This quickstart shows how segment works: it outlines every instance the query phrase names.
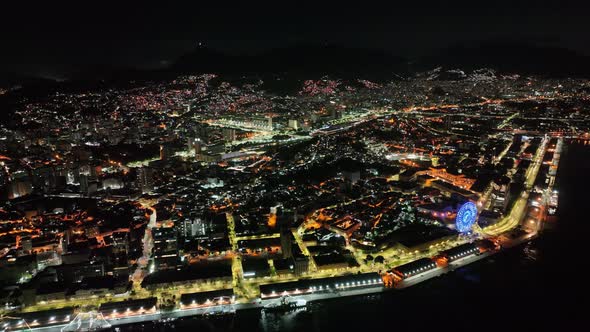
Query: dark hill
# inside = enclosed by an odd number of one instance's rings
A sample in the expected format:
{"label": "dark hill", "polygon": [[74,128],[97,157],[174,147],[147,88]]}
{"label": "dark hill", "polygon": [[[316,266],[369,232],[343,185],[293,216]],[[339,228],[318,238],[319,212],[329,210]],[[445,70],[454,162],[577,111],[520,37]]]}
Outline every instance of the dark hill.
{"label": "dark hill", "polygon": [[487,42],[458,45],[442,50],[436,55],[423,58],[420,62],[425,65],[436,66],[443,66],[449,68],[460,68],[466,70],[471,70],[484,67],[495,69],[502,73],[512,73],[536,75],[552,77],[590,77],[590,58],[570,50],[558,48],[537,46],[510,42]]}
{"label": "dark hill", "polygon": [[333,75],[342,78],[365,78],[392,77],[394,73],[407,70],[405,59],[395,56],[383,51],[335,46],[300,45],[287,48],[273,50],[262,54],[254,55],[229,55],[203,48],[197,49],[193,52],[181,57],[168,69],[176,73],[213,72],[232,75],[250,75],[287,74],[311,78],[326,75]]}

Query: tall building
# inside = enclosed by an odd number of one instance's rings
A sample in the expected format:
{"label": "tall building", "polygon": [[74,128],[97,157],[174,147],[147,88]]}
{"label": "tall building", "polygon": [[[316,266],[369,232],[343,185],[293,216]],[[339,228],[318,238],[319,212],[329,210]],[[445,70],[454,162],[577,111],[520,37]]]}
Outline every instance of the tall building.
{"label": "tall building", "polygon": [[294,119],[290,119],[289,121],[288,119],[288,127],[292,129],[297,130],[299,129],[299,125],[298,120]]}
{"label": "tall building", "polygon": [[161,145],[160,146],[160,160],[167,160],[172,157],[174,156],[174,151],[172,147],[168,144],[163,144]]}
{"label": "tall building", "polygon": [[187,144],[189,153],[194,151],[195,154],[200,154],[201,152],[201,146],[202,142],[200,138],[194,138],[192,137],[188,139],[188,143]]}
{"label": "tall building", "polygon": [[113,239],[112,246],[112,250],[113,254],[124,254],[126,255],[129,251],[129,233],[125,232],[115,232],[117,233],[113,233],[112,238]]}
{"label": "tall building", "polygon": [[30,236],[23,236],[20,241],[21,241],[21,246],[23,251],[27,253],[29,253],[31,252],[33,247],[32,244],[32,240]]}
{"label": "tall building", "polygon": [[86,193],[88,192],[89,184],[89,179],[87,175],[80,175],[80,192],[85,194]]}
{"label": "tall building", "polygon": [[28,195],[28,194],[32,193],[33,190],[32,185],[30,181],[26,181],[18,180],[10,183],[9,191],[8,196],[9,199],[12,199]]}
{"label": "tall building", "polygon": [[179,265],[178,247],[177,234],[175,229],[171,227],[167,228],[161,227],[159,228],[153,228],[152,231],[154,243],[153,252],[154,262],[156,270],[170,269],[174,269]]}
{"label": "tall building", "polygon": [[298,245],[295,245],[292,249],[292,255],[294,262],[294,271],[295,275],[300,275],[305,274],[309,271],[310,259],[309,257],[304,255]]}
{"label": "tall building", "polygon": [[512,145],[516,147],[520,147],[521,143],[522,145],[522,141],[523,135],[521,134],[516,134],[512,136],[514,137],[513,138]]}
{"label": "tall building", "polygon": [[232,128],[223,128],[222,132],[224,140],[227,142],[231,142],[235,141],[237,137],[236,134],[236,130]]}
{"label": "tall building", "polygon": [[80,175],[80,193],[87,195],[89,195],[96,192],[98,187],[98,182],[95,180],[91,179],[91,177],[87,175]]}
{"label": "tall building", "polygon": [[62,262],[61,255],[59,254],[54,250],[48,250],[50,251],[38,252],[36,255],[37,263],[39,270],[42,270],[50,266],[58,266],[62,264]]}
{"label": "tall building", "polygon": [[360,180],[360,170],[346,170],[342,172],[343,174],[344,179],[351,182],[353,184],[354,184]]}
{"label": "tall building", "polygon": [[182,233],[185,238],[190,238],[195,237],[207,235],[207,231],[205,221],[200,218],[192,219],[184,219],[182,226]]}
{"label": "tall building", "polygon": [[141,193],[146,193],[152,191],[154,183],[153,178],[153,169],[148,167],[142,167],[137,170],[137,187],[143,192]]}
{"label": "tall building", "polygon": [[280,237],[281,249],[283,258],[288,258],[292,257],[292,238],[291,240],[292,235],[289,229],[285,227],[282,227],[280,233]]}
{"label": "tall building", "polygon": [[307,273],[309,270],[309,257],[303,255],[299,255],[294,257],[294,273],[297,275],[301,275]]}

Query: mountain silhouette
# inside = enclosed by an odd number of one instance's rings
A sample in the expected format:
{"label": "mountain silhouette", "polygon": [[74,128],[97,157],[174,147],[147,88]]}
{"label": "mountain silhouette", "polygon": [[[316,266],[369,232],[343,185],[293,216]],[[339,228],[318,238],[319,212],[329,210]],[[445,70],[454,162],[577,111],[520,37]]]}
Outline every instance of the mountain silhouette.
{"label": "mountain silhouette", "polygon": [[[302,44],[268,51],[252,55],[241,55],[229,54],[204,47],[200,47],[179,57],[165,68],[147,70],[109,65],[96,65],[77,68],[69,72],[69,86],[76,85],[91,87],[97,84],[114,86],[125,85],[131,82],[154,81],[172,78],[182,75],[208,73],[217,73],[228,79],[250,76],[265,79],[274,79],[299,81],[303,79],[316,79],[327,75],[334,78],[349,79],[391,80],[400,77],[409,77],[416,73],[430,70],[437,67],[470,71],[480,68],[490,68],[502,73],[512,73],[550,77],[590,77],[590,57],[565,49],[506,42],[484,42],[453,45],[427,56],[409,60],[382,50],[348,47],[337,45]],[[20,81],[26,82],[28,86],[40,81],[45,86],[47,81],[15,75],[3,75],[0,84],[14,84]]]}
{"label": "mountain silhouette", "polygon": [[549,77],[590,77],[590,57],[583,55],[567,49],[552,47],[546,47],[520,43],[508,42],[486,42],[455,45],[442,50],[436,54],[423,58],[418,61],[424,65],[437,66],[443,66],[447,68],[460,68],[464,70],[472,70],[484,67],[491,68],[503,73],[513,73],[544,76]]}
{"label": "mountain silhouette", "polygon": [[316,45],[307,44],[272,50],[256,55],[230,55],[204,48],[199,48],[192,52],[181,57],[167,69],[176,73],[199,72],[213,72],[232,75],[242,75],[289,74],[299,76],[312,76],[333,75],[344,78],[353,76],[357,77],[392,76],[394,72],[407,71],[406,65],[407,61],[403,58],[378,50],[345,47],[334,45]]}

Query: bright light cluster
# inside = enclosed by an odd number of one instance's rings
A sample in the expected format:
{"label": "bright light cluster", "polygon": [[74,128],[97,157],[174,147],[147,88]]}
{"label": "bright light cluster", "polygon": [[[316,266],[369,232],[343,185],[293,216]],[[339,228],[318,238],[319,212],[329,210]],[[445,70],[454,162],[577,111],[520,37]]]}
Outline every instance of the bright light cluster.
{"label": "bright light cluster", "polygon": [[472,202],[467,202],[461,206],[457,214],[456,219],[456,227],[459,232],[463,233],[471,231],[471,229],[476,220],[477,216],[477,209],[476,205]]}

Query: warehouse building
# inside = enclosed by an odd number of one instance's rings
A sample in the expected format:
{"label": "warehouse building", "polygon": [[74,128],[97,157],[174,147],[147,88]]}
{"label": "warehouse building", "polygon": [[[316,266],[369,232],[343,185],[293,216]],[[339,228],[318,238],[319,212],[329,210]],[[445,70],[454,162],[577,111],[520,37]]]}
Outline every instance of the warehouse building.
{"label": "warehouse building", "polygon": [[14,330],[23,330],[32,328],[36,328],[44,326],[59,325],[66,324],[75,318],[74,307],[68,307],[66,308],[56,309],[33,312],[20,313],[12,315],[16,319],[9,319],[3,320],[1,327],[3,331]]}
{"label": "warehouse building", "polygon": [[378,273],[372,272],[373,273],[354,274],[343,276],[314,279],[306,279],[290,282],[259,285],[262,300],[275,298],[283,296],[292,296],[326,292],[334,292],[360,288],[383,287],[383,281]]}
{"label": "warehouse building", "polygon": [[480,253],[480,249],[476,244],[472,243],[466,243],[450,249],[443,251],[442,253],[448,260],[450,262],[454,261],[461,258]]}
{"label": "warehouse building", "polygon": [[101,304],[99,308],[99,312],[103,315],[105,319],[114,319],[127,317],[131,316],[157,313],[157,309],[156,307],[157,301],[157,297],[151,297],[149,298],[131,300],[116,302],[110,302]]}
{"label": "warehouse building", "polygon": [[206,307],[216,305],[234,304],[235,298],[233,289],[226,289],[203,292],[191,293],[186,293],[181,295],[180,301],[180,305],[182,310],[191,309],[201,307]]}
{"label": "warehouse building", "polygon": [[393,269],[394,273],[403,279],[405,279],[423,272],[431,270],[436,268],[436,263],[429,258],[422,258],[417,260],[397,267]]}

